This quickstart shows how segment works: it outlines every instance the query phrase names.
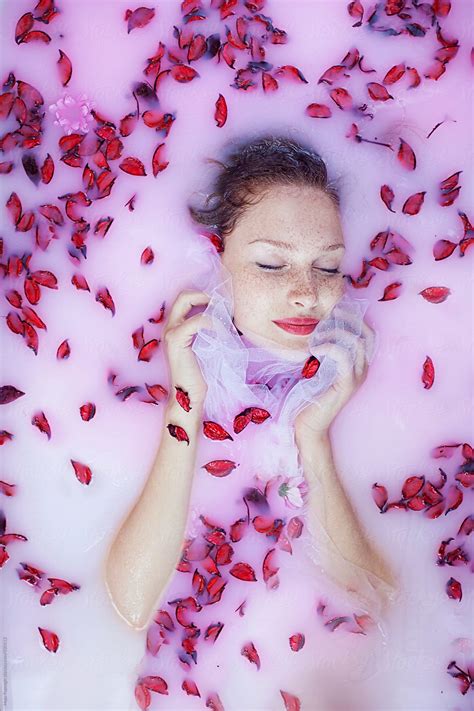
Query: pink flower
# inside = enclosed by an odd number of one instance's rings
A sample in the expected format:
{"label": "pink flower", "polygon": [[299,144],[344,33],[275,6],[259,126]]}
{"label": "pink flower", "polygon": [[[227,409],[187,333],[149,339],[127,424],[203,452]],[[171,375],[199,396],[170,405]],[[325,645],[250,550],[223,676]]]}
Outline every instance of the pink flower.
{"label": "pink flower", "polygon": [[78,99],[63,91],[63,95],[56,103],[49,106],[50,111],[55,113],[56,119],[53,124],[62,127],[67,136],[74,132],[79,132],[88,133],[90,124],[94,122],[94,118],[91,114],[91,109],[95,106],[95,102],[91,100],[83,93]]}
{"label": "pink flower", "polygon": [[304,477],[300,476],[296,477],[292,477],[285,480],[279,487],[278,492],[280,496],[284,497],[286,504],[291,508],[300,508],[304,503],[304,498],[306,495],[308,490],[307,483]]}

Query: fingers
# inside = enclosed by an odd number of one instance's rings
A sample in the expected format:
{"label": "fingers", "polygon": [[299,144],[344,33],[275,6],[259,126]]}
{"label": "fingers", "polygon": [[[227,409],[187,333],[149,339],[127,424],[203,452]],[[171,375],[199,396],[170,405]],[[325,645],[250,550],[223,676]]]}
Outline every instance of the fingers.
{"label": "fingers", "polygon": [[368,363],[366,357],[366,344],[359,340],[357,349],[356,358],[354,365],[354,370],[357,380],[363,379],[367,376],[368,370]]}
{"label": "fingers", "polygon": [[186,319],[178,324],[174,327],[166,331],[164,338],[167,343],[171,343],[176,347],[186,347],[190,345],[193,337],[197,332],[199,330],[203,328],[211,328],[213,322],[208,314],[200,313]]}
{"label": "fingers", "polygon": [[362,337],[349,334],[343,339],[338,336],[338,343],[335,342],[335,334],[331,339],[331,333],[328,331],[328,338],[323,344],[312,346],[311,353],[317,357],[328,355],[337,363],[339,373],[346,376],[351,372],[358,380],[366,376],[368,368],[366,356],[366,340]]}
{"label": "fingers", "polygon": [[[372,328],[366,323],[353,314],[348,314],[343,320],[338,318],[337,329],[334,325],[326,329],[318,330],[315,335],[321,339],[322,343],[334,343],[336,339],[343,346],[356,348],[358,342],[362,342],[365,348],[367,360],[369,360],[373,353],[376,335]],[[310,351],[319,346],[319,344],[315,344]]]}
{"label": "fingers", "polygon": [[311,351],[318,359],[322,356],[329,356],[336,362],[339,374],[348,376],[347,375],[352,372],[353,364],[351,354],[349,350],[335,343],[326,342],[324,343],[313,347]]}
{"label": "fingers", "polygon": [[193,306],[207,304],[210,299],[209,295],[202,291],[186,289],[179,293],[174,302],[170,310],[165,331],[171,329],[183,322],[187,314]]}

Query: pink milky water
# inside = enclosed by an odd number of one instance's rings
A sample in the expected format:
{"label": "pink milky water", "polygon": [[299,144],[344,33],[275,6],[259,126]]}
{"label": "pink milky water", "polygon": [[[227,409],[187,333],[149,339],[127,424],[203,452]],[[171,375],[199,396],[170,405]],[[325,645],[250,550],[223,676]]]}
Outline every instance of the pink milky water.
{"label": "pink milky water", "polygon": [[[164,402],[154,406],[132,395],[123,401],[114,394],[121,386],[156,382],[169,387],[162,348],[148,361],[138,361],[131,334],[143,325],[146,340],[160,337],[162,325],[147,321],[193,280],[184,255],[196,239],[184,206],[192,193],[206,193],[209,168],[202,162],[230,139],[272,130],[312,142],[344,187],[342,216],[346,246],[344,273],[359,274],[363,258],[373,259],[369,244],[379,232],[390,229],[402,236],[412,263],[378,271],[360,295],[372,301],[366,319],[380,336],[379,350],[365,383],[339,416],[333,430],[334,458],[341,480],[369,535],[384,551],[403,583],[403,597],[390,624],[388,642],[369,667],[382,709],[472,709],[473,688],[461,694],[461,682],[446,671],[453,659],[461,670],[474,669],[472,564],[436,565],[440,542],[456,535],[462,522],[473,513],[472,488],[456,483],[464,498],[457,508],[432,520],[422,511],[394,509],[381,516],[371,494],[375,482],[387,487],[390,502],[400,499],[404,481],[414,475],[438,482],[443,469],[451,486],[463,460],[462,443],[473,445],[473,248],[436,262],[432,248],[441,238],[458,244],[465,234],[461,214],[472,221],[472,2],[453,0],[449,14],[439,16],[443,38],[458,42],[458,51],[438,80],[426,78],[441,44],[427,18],[425,37],[370,31],[367,20],[376,3],[362,3],[366,13],[360,27],[344,1],[268,1],[260,11],[289,36],[286,44],[266,44],[266,62],[297,67],[308,83],[280,76],[278,91],[243,91],[231,86],[235,72],[222,61],[203,59],[194,64],[200,76],[185,84],[166,76],[159,88],[160,110],[176,116],[167,139],[142,123],[124,141],[124,154],[143,161],[147,176],[128,175],[110,161],[117,179],[110,196],[79,209],[92,226],[107,215],[115,218],[105,237],[87,235],[87,259],[73,260],[68,252],[73,228],[68,219],[44,252],[35,246],[34,231],[17,232],[5,207],[2,212],[3,264],[13,255],[31,254],[30,270],[50,270],[58,279],[58,290],[42,288],[41,300],[33,307],[48,327],[39,331],[38,355],[7,327],[6,316],[13,308],[5,298],[2,303],[2,384],[13,385],[26,394],[3,407],[1,428],[14,436],[3,443],[1,480],[15,486],[15,496],[0,495],[8,531],[27,537],[7,544],[9,558],[2,565],[3,707],[14,710],[85,709],[135,709],[134,686],[147,632],[133,631],[118,617],[108,597],[102,577],[103,560],[117,528],[141,492],[153,462],[163,418]],[[126,2],[58,1],[59,15],[49,24],[34,24],[51,35],[51,42],[15,43],[16,21],[35,6],[23,0],[2,7],[2,78],[10,73],[34,86],[44,97],[43,139],[35,151],[15,148],[0,157],[15,164],[0,180],[2,206],[15,191],[27,211],[49,203],[65,206],[58,196],[82,190],[82,169],[62,163],[58,140],[70,131],[94,131],[90,108],[117,123],[136,108],[133,89],[160,43],[174,46],[173,26],[184,27],[179,1],[157,2],[152,22],[127,34]],[[41,606],[41,590],[20,578],[21,561],[81,587]],[[400,63],[418,70],[421,86],[409,88],[408,75],[387,88],[394,99],[378,102],[367,94],[366,83],[381,81],[390,68]],[[56,164],[52,182],[33,185],[22,168],[22,155],[33,152],[41,165],[48,152]],[[317,80],[355,47],[363,57],[362,66],[331,86]],[[233,15],[220,22],[219,11],[204,4],[209,17],[193,28],[206,36],[236,26]],[[441,206],[439,183],[459,170],[461,190],[451,205]],[[356,107],[367,103],[366,113],[340,109],[328,94],[335,85],[349,89]],[[401,137],[416,153],[417,169],[409,171],[396,157]],[[66,88],[61,83],[57,65],[60,48],[71,60],[74,72]],[[154,178],[151,165],[152,153],[163,140],[168,167]],[[401,212],[406,198],[426,190],[424,204],[416,216]],[[451,290],[444,302],[431,303],[419,293],[437,285]],[[219,93],[227,99],[228,121],[218,128],[213,115]],[[311,118],[304,109],[313,102],[331,106],[331,119]],[[52,430],[51,440],[30,423],[34,414],[44,411]],[[61,641],[56,653],[47,650],[37,628],[54,632]],[[75,476],[71,460],[89,465],[93,475],[87,486]],[[436,373],[431,388],[423,387],[423,363],[430,356]],[[114,299],[115,316],[94,297],[105,286]],[[23,292],[23,275],[5,276],[3,289]],[[391,213],[380,198],[381,185],[389,185],[395,194]],[[453,599],[446,591],[450,577],[462,584],[462,599]],[[393,150],[348,136],[354,122],[363,138],[392,145]],[[97,414],[89,421],[81,419],[79,407],[94,402]],[[91,292],[78,290],[70,280],[78,272],[87,279]],[[2,135],[19,127],[13,115],[2,122]],[[67,338],[71,357],[58,360],[57,348]],[[436,447],[456,444],[449,457],[434,457]],[[398,281],[397,298],[382,300],[385,288]],[[140,255],[149,246],[156,256],[152,264],[141,264]],[[407,25],[387,15],[377,24],[395,27]],[[203,699],[190,698],[188,708],[205,708]],[[469,549],[469,537],[453,540]],[[243,67],[249,56],[240,55],[236,67]],[[111,371],[118,375],[114,386],[107,379]],[[135,194],[135,210],[125,207]]]}

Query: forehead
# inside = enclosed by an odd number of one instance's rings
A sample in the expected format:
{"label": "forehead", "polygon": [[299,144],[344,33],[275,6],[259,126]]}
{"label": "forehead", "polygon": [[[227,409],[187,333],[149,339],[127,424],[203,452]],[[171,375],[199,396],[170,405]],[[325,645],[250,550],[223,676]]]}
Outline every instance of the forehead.
{"label": "forehead", "polygon": [[250,206],[238,221],[235,230],[240,232],[249,241],[259,238],[271,237],[291,242],[297,240],[309,240],[314,244],[315,240],[330,240],[343,235],[338,210],[330,198],[319,190],[308,186],[275,186],[265,192],[256,204]]}

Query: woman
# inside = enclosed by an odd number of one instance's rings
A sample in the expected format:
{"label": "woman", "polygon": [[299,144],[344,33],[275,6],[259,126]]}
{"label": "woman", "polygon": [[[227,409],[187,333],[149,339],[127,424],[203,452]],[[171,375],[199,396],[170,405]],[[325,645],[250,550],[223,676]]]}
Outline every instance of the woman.
{"label": "woman", "polygon": [[[332,583],[361,603],[365,621],[379,617],[397,586],[389,567],[368,540],[340,482],[332,458],[330,427],[337,414],[366,378],[368,351],[372,350],[374,334],[345,297],[341,264],[345,249],[336,187],[328,181],[325,162],[312,150],[284,137],[265,136],[236,146],[220,166],[213,191],[204,208],[189,207],[194,222],[213,227],[220,269],[211,300],[205,290],[184,290],[172,305],[163,333],[171,384],[156,461],[138,502],[118,532],[107,558],[106,579],[110,596],[119,614],[138,631],[148,626],[147,660],[136,688],[137,705],[146,709],[156,700],[157,708],[194,708],[189,696],[202,696],[209,708],[306,708],[370,708],[370,698],[350,699],[340,688],[341,667],[335,665],[351,644],[356,656],[364,643],[357,634],[324,639],[324,656],[334,666],[331,671],[315,664],[315,649],[323,644],[315,625],[326,603],[311,607],[317,587],[311,560],[317,563],[327,584]],[[285,650],[272,657],[271,644],[261,653],[283,619],[289,624]],[[224,644],[241,634],[234,657]],[[193,307],[207,306],[206,312],[188,316]],[[263,613],[268,613],[267,641],[264,632]],[[282,573],[273,556],[280,553]],[[242,500],[248,516],[242,515]]]}

